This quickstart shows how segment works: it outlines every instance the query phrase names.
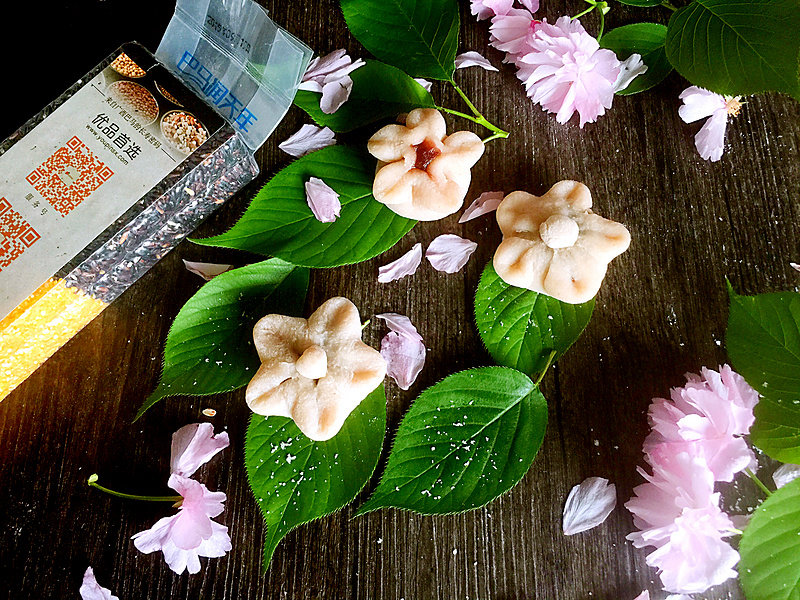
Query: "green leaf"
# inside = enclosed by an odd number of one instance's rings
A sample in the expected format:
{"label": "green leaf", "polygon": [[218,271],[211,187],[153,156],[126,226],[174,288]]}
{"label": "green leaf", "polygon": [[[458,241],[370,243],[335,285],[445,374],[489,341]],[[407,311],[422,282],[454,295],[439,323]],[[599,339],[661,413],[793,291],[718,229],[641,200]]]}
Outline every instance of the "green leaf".
{"label": "green leaf", "polygon": [[483,273],[475,296],[475,318],[479,334],[488,351],[496,362],[534,376],[544,371],[551,353],[556,351],[553,361],[564,354],[580,335],[590,320],[594,306],[594,299],[584,304],[574,305],[565,303],[546,295],[509,285],[501,279],[490,261]]}
{"label": "green leaf", "polygon": [[359,515],[384,507],[394,507],[411,510],[424,514],[445,514],[465,511],[482,506],[514,487],[527,472],[543,440],[547,421],[547,403],[538,388],[525,374],[503,367],[485,367],[455,373],[423,392],[415,401],[400,425],[384,474],[372,497],[357,511]]}
{"label": "green leaf", "polygon": [[337,511],[352,501],[370,478],[377,464],[381,451],[385,432],[386,418],[384,389],[382,384],[366,398],[347,419],[339,433],[330,440],[323,442],[312,441],[302,434],[290,418],[252,416],[247,432],[245,444],[245,460],[249,484],[264,517],[267,528],[264,547],[264,569],[267,569],[275,549],[284,536],[297,526]]}
{"label": "green leaf", "polygon": [[260,363],[252,342],[252,328],[257,320],[269,313],[296,315],[302,314],[309,278],[309,271],[276,258],[222,273],[204,285],[181,309],[173,322],[166,341],[161,379],[157,387],[146,400],[134,419],[140,418],[150,407],[163,398],[177,394],[204,395],[231,391],[247,384],[255,373]]}
{"label": "green leaf", "polygon": [[784,462],[800,463],[800,294],[793,292],[773,293],[754,296],[739,296],[729,285],[730,310],[726,338],[727,351],[733,366],[763,397],[755,408],[756,422],[750,433],[753,443],[770,456]]}
{"label": "green leaf", "polygon": [[399,69],[375,60],[367,60],[365,65],[352,72],[353,88],[349,99],[334,114],[326,114],[319,108],[321,93],[299,90],[293,102],[306,112],[319,126],[326,126],[337,132],[347,132],[386,118],[391,118],[419,107],[435,108],[435,104],[429,92],[412,78]]}
{"label": "green leaf", "polygon": [[664,46],[667,32],[667,28],[663,25],[652,23],[637,23],[612,29],[600,39],[600,45],[615,52],[620,60],[625,60],[632,54],[637,53],[641,55],[644,63],[648,68],[644,74],[638,76],[623,90],[619,91],[617,95],[631,95],[651,88],[661,82],[672,71],[672,67],[666,57]]}
{"label": "green leaf", "polygon": [[[331,146],[300,158],[276,174],[257,194],[240,220],[227,232],[215,237],[193,241],[203,245],[233,248],[281,258],[293,264],[316,268],[333,267],[367,260],[388,250],[417,223],[399,216],[371,196],[376,161],[362,152],[343,146]],[[340,217],[333,223],[322,223],[314,217],[307,203],[304,186],[311,176],[320,178],[339,194],[342,208]]]}
{"label": "green leaf", "polygon": [[695,0],[688,5],[674,12],[669,21],[666,43],[666,55],[676,70],[693,84],[724,95],[743,95],[769,91],[781,91],[796,97],[800,96],[800,86],[798,82],[798,54],[800,50],[800,11],[797,0]]}
{"label": "green leaf", "polygon": [[641,7],[652,7],[661,5],[662,0],[618,0],[620,3],[632,6]]}
{"label": "green leaf", "polygon": [[348,27],[353,35],[377,58],[401,69],[413,77],[424,77],[440,80],[450,80],[455,69],[454,63],[458,44],[459,10],[455,0],[341,0],[341,5]]}
{"label": "green leaf", "polygon": [[755,511],[743,534],[739,547],[741,558],[738,569],[742,586],[747,600],[797,600],[800,596],[800,480],[794,480],[769,496]]}

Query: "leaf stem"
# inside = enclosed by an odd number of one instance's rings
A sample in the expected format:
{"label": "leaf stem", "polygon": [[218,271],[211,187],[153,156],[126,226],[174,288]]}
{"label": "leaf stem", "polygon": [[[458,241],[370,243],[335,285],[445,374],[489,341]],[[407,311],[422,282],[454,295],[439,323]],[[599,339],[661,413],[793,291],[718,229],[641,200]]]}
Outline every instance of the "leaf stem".
{"label": "leaf stem", "polygon": [[548,358],[545,366],[541,373],[538,377],[535,383],[535,386],[539,386],[545,375],[547,371],[551,365],[556,354],[556,350],[552,350]]}
{"label": "leaf stem", "polygon": [[[598,41],[601,39],[604,32],[605,20],[605,14],[607,10],[602,9],[599,11],[600,17],[600,26],[599,31],[596,37]],[[600,4],[606,4],[604,2]]]}
{"label": "leaf stem", "polygon": [[449,82],[454,88],[473,114],[474,117],[468,115],[454,110],[441,107],[436,107],[451,114],[462,117],[481,125],[493,132],[496,136],[491,139],[503,138],[507,138],[509,133],[490,122],[484,117],[454,80],[450,78]]}
{"label": "leaf stem", "polygon": [[674,5],[669,1],[671,0],[661,0],[663,1],[659,4],[662,6],[674,12],[678,9]]}
{"label": "leaf stem", "polygon": [[745,472],[753,481],[765,494],[768,497],[772,495],[772,493],[760,479],[748,468],[746,468]]}
{"label": "leaf stem", "polygon": [[577,14],[576,15],[571,17],[571,21],[579,18],[591,12],[596,8],[596,4],[593,2],[588,2],[590,3],[590,7]]}
{"label": "leaf stem", "polygon": [[175,503],[180,501],[183,499],[181,495],[161,496],[146,496],[129,494],[115,491],[105,487],[97,483],[99,478],[98,474],[92,474],[87,481],[88,485],[110,495],[126,499],[145,501],[166,502],[171,502]]}
{"label": "leaf stem", "polygon": [[493,134],[487,137],[482,140],[485,144],[495,139],[497,139],[507,137],[502,135],[498,133],[493,133]]}

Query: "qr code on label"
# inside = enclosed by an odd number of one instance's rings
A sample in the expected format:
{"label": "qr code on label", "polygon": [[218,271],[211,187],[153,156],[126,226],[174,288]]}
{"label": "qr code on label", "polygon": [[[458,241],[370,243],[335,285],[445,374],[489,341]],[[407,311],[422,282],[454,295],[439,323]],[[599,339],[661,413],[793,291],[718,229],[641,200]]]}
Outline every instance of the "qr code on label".
{"label": "qr code on label", "polygon": [[29,247],[41,237],[22,217],[18,212],[13,209],[9,201],[4,198],[0,198],[0,272],[7,267]]}
{"label": "qr code on label", "polygon": [[113,171],[95,156],[87,146],[76,136],[71,139],[62,147],[57,150],[35,170],[25,178],[54,209],[65,216],[79,205],[113,175]]}

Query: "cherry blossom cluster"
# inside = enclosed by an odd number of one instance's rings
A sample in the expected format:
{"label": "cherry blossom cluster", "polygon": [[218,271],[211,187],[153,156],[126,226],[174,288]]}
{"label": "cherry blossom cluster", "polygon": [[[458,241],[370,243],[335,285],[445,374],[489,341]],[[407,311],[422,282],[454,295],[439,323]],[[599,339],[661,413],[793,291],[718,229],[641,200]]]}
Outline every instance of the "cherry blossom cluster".
{"label": "cherry blossom cluster", "polygon": [[634,489],[634,497],[624,505],[633,515],[637,530],[628,536],[635,546],[656,548],[647,557],[647,564],[657,569],[666,592],[680,594],[700,593],[735,576],[734,568],[740,557],[725,539],[739,532],[731,518],[720,507],[720,494],[714,490],[716,481],[732,481],[736,473],[757,467],[755,458],[744,438],[754,421],[753,410],[758,401],[758,393],[726,364],[718,372],[704,368],[700,375],[688,374],[686,386],[672,389],[670,399],[653,399],[648,416],[652,430],[644,443],[645,460],[650,465],[652,475],[639,468],[639,472],[647,481]]}

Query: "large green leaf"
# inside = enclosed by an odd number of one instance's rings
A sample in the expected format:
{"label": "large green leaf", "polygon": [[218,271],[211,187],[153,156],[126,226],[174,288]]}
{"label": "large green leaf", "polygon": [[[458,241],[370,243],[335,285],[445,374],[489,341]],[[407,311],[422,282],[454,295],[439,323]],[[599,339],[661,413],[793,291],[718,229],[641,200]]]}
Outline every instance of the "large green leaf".
{"label": "large green leaf", "polygon": [[565,353],[580,335],[590,320],[594,306],[594,299],[584,304],[575,305],[564,303],[549,296],[509,285],[501,279],[490,261],[483,273],[475,296],[475,318],[479,334],[488,351],[497,363],[513,368],[533,376],[540,374],[545,368],[552,352],[556,352],[553,361]]}
{"label": "large green leaf", "polygon": [[200,395],[227,392],[245,385],[252,378],[260,363],[252,342],[252,329],[255,322],[266,314],[275,313],[294,315],[302,314],[309,278],[309,271],[276,258],[222,273],[205,284],[181,309],[173,322],[166,341],[161,379],[156,389],[152,392],[136,415],[137,420],[148,409],[161,399],[175,394]]}
{"label": "large green leaf", "polygon": [[454,63],[458,44],[459,12],[456,0],[341,0],[341,6],[348,26],[352,34],[376,57],[403,70],[413,77],[425,77],[440,80],[450,80],[455,69]]}
{"label": "large green leaf", "polygon": [[752,94],[767,91],[779,91],[800,97],[800,86],[798,82],[798,54],[800,50],[800,8],[797,0],[695,0],[688,5],[674,12],[669,22],[666,43],[666,55],[676,70],[693,84],[721,94],[734,95]]}
{"label": "large green leaf", "polygon": [[266,532],[264,550],[264,570],[268,567],[275,549],[284,536],[297,526],[337,511],[352,501],[370,478],[377,464],[381,452],[385,431],[386,418],[384,389],[382,384],[366,398],[347,419],[339,433],[327,442],[315,442],[304,436],[290,419],[281,417],[265,417],[253,415],[247,431],[245,446],[245,462],[250,486],[266,522]]}
{"label": "large green leaf", "polygon": [[[240,220],[227,232],[211,238],[193,241],[203,245],[233,248],[279,257],[294,264],[310,267],[333,267],[367,260],[389,249],[417,223],[399,216],[371,196],[376,161],[362,152],[343,146],[331,146],[300,158],[276,174],[257,194]],[[320,178],[339,194],[342,207],[341,214],[335,222],[324,224],[315,218],[307,203],[304,185],[311,176]]]}
{"label": "large green leaf", "polygon": [[667,77],[672,70],[672,66],[667,59],[664,47],[667,32],[667,28],[660,24],[643,22],[618,27],[606,33],[600,40],[601,47],[613,50],[620,60],[625,60],[632,54],[637,53],[641,55],[644,63],[648,68],[644,74],[638,76],[624,89],[618,92],[619,95],[631,95],[651,88]]}
{"label": "large green leaf", "polygon": [[800,600],[800,480],[794,480],[775,492],[756,509],[744,532],[739,547],[741,558],[738,569],[742,586],[747,600]]}
{"label": "large green leaf", "polygon": [[528,470],[543,440],[547,421],[547,404],[538,388],[525,374],[503,367],[485,367],[460,372],[452,375],[423,392],[415,401],[400,425],[384,474],[374,493],[357,513],[363,514],[385,506],[411,510],[424,514],[442,514],[460,512],[480,507],[506,492],[518,483]]}
{"label": "large green leaf", "polygon": [[800,462],[800,294],[793,292],[763,294],[755,296],[740,296],[729,287],[730,309],[726,338],[728,354],[734,367],[763,397],[755,409],[756,421],[751,433],[752,442],[773,458],[786,462]]}
{"label": "large green leaf", "polygon": [[436,107],[429,92],[412,78],[399,69],[375,60],[367,60],[365,65],[351,73],[353,87],[349,99],[334,114],[325,114],[320,108],[321,93],[300,90],[295,97],[294,103],[310,115],[319,126],[326,126],[337,132],[346,132],[385,118],[393,118],[402,113],[406,113],[417,107]]}

